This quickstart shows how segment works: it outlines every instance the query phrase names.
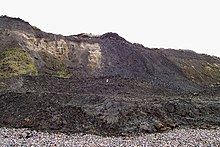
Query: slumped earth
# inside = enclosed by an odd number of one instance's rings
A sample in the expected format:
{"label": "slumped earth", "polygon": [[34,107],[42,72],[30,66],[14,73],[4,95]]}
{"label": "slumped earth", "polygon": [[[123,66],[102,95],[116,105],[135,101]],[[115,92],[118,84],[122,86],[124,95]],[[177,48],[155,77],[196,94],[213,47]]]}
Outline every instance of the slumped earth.
{"label": "slumped earth", "polygon": [[69,134],[74,133],[88,133],[106,136],[124,136],[145,133],[161,132],[184,126],[208,129],[214,128],[220,125],[220,58],[202,54],[198,54],[189,50],[155,49],[148,48],[136,43],[130,43],[115,33],[108,33],[101,35],[82,34],[69,36],[65,36],[42,32],[41,30],[18,18],[10,18],[6,16],[0,16],[0,127],[26,128],[54,132],[61,132]]}

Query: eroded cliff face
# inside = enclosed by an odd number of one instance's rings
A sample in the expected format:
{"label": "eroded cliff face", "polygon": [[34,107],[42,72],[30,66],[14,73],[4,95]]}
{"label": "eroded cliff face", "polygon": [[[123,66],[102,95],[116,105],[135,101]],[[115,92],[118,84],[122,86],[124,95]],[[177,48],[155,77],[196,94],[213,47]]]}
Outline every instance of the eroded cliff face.
{"label": "eroded cliff face", "polygon": [[[19,31],[13,30],[4,29],[0,31],[2,40],[8,40],[8,42],[1,46],[1,50],[3,51],[8,48],[9,44],[16,48],[21,48],[27,51],[31,56],[38,68],[40,74],[44,74],[49,72],[53,75],[54,70],[57,71],[65,69],[68,74],[74,74],[70,72],[73,72],[79,76],[83,76],[86,72],[88,75],[92,75],[96,73],[101,69],[102,57],[101,48],[99,43],[93,42],[84,42],[67,40],[65,37],[57,38],[55,34],[50,38],[37,38],[34,34],[30,34],[26,32]],[[59,64],[61,65],[50,65],[50,61],[53,64]],[[14,42],[14,45],[11,43]]]}
{"label": "eroded cliff face", "polygon": [[182,50],[162,50],[163,54],[173,62],[179,66],[182,70],[188,79],[200,85],[202,85],[214,87],[220,85],[220,58],[216,57],[213,56],[213,57],[207,55],[203,55],[197,54],[196,53],[192,51]]}
{"label": "eroded cliff face", "polygon": [[35,27],[33,27],[28,23],[20,19],[4,17],[0,17],[0,52],[2,52],[6,49],[11,48],[20,48],[26,51],[30,56],[34,62],[38,70],[38,75],[46,75],[62,77],[78,77],[76,78],[87,77],[114,76],[142,78],[156,85],[163,85],[169,88],[179,90],[186,88],[187,89],[192,89],[192,87],[198,87],[194,84],[198,84],[201,86],[215,86],[219,85],[220,79],[220,58],[197,54],[190,51],[183,51],[150,49],[138,44],[132,44],[127,41],[115,33],[107,33],[100,36],[94,36],[90,34],[81,34],[73,36],[65,36],[52,34],[43,32]]}
{"label": "eroded cliff face", "polygon": [[160,132],[184,125],[191,126],[203,126],[212,127],[220,124],[220,107],[219,103],[220,87],[220,58],[197,54],[191,51],[177,50],[149,49],[139,44],[133,44],[127,41],[115,33],[107,33],[100,36],[96,36],[89,34],[82,34],[70,36],[55,35],[43,32],[35,27],[20,19],[5,17],[0,17],[0,127],[27,127],[39,130],[53,130],[70,133],[70,132],[79,133],[85,132],[106,135],[119,135],[154,132]]}

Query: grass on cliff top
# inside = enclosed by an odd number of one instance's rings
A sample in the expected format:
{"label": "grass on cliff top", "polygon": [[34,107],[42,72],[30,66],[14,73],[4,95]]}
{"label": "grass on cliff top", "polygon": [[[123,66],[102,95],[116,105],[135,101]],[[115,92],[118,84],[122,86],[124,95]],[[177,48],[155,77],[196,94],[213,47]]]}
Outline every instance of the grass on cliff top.
{"label": "grass on cliff top", "polygon": [[5,78],[14,76],[18,76],[26,74],[32,74],[37,75],[38,73],[38,71],[36,67],[35,66],[34,62],[27,52],[22,49],[18,48],[9,48],[11,49],[7,49],[1,53],[0,54],[0,78]]}

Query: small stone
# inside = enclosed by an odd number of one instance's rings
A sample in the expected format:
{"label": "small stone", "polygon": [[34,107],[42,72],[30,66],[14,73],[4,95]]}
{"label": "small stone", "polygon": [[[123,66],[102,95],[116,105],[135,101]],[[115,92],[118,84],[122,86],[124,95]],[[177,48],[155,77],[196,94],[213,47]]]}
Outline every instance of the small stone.
{"label": "small stone", "polygon": [[24,131],[21,135],[21,137],[26,138],[27,137],[27,133],[25,132]]}
{"label": "small stone", "polygon": [[199,96],[199,93],[195,93],[197,92],[193,93],[193,96]]}
{"label": "small stone", "polygon": [[165,105],[166,110],[171,113],[174,113],[176,111],[176,107],[174,103],[169,103]]}
{"label": "small stone", "polygon": [[203,129],[208,129],[212,127],[212,125],[208,124],[203,124],[198,128]]}
{"label": "small stone", "polygon": [[31,119],[27,118],[25,118],[22,122],[22,127],[32,127],[33,123],[33,121]]}
{"label": "small stone", "polygon": [[169,127],[164,127],[160,128],[160,131],[166,131],[172,129]]}
{"label": "small stone", "polygon": [[143,132],[151,133],[152,131],[152,127],[148,124],[150,123],[144,122],[142,122],[139,127],[140,131]]}
{"label": "small stone", "polygon": [[161,123],[162,122],[157,121],[155,123],[155,127],[157,130],[161,130],[162,129],[166,127]]}
{"label": "small stone", "polygon": [[164,122],[168,127],[175,128],[176,126],[176,125],[173,121],[172,119],[168,118],[167,117],[164,121]]}

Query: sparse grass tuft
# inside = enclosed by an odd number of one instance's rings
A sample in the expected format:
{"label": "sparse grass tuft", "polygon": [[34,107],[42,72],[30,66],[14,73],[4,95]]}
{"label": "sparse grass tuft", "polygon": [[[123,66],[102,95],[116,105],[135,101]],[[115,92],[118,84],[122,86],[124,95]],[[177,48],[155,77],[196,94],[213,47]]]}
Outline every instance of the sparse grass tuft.
{"label": "sparse grass tuft", "polygon": [[59,71],[58,71],[56,76],[55,74],[55,77],[64,78],[71,78],[72,76],[72,74],[68,74],[67,72],[63,71]]}

